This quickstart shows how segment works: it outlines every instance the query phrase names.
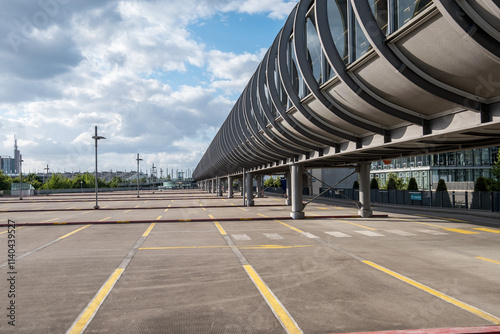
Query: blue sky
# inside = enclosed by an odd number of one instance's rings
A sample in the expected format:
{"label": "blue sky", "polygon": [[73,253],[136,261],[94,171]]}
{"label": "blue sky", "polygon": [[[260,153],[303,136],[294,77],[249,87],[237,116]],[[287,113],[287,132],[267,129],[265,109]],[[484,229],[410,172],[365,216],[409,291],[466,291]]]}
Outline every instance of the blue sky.
{"label": "blue sky", "polygon": [[25,171],[41,171],[48,163],[53,171],[93,171],[93,128],[99,126],[99,133],[107,138],[99,144],[99,165],[104,170],[134,170],[136,153],[142,153],[145,168],[153,163],[160,168],[194,168],[242,91],[297,1],[279,0],[162,0],[153,1],[122,0],[11,0],[3,2],[0,17],[0,145],[0,156],[13,155],[14,134],[18,139],[18,145],[23,155]]}

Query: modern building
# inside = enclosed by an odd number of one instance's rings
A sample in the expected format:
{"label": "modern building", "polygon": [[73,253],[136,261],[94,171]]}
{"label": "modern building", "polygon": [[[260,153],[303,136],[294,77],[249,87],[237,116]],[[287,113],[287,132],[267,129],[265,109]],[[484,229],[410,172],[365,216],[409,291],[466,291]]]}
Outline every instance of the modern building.
{"label": "modern building", "polygon": [[399,177],[408,181],[411,177],[415,178],[420,188],[424,190],[436,189],[439,179],[443,179],[446,183],[449,190],[473,190],[475,181],[480,175],[487,178],[491,177],[491,166],[495,164],[499,148],[497,147],[476,149],[427,155],[373,162],[370,174],[372,179],[375,177],[379,179],[379,184],[385,184],[389,174],[394,172]]}
{"label": "modern building", "polygon": [[9,156],[0,156],[0,169],[4,174],[8,175],[12,175],[19,174],[21,161],[21,155],[17,145],[17,140],[14,136],[14,156],[13,158]]}

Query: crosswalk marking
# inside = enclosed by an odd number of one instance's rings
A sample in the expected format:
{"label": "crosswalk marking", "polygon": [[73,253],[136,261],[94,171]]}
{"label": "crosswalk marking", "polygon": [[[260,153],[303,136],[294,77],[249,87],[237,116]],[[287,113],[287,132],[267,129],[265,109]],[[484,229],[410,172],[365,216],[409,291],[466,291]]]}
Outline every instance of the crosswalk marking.
{"label": "crosswalk marking", "polygon": [[307,232],[303,232],[302,235],[306,236],[307,238],[316,239],[314,238],[319,238],[319,237],[311,233]]}
{"label": "crosswalk marking", "polygon": [[284,239],[283,237],[276,233],[263,233],[264,235],[265,236],[270,239],[275,240],[279,240]]}
{"label": "crosswalk marking", "polygon": [[413,236],[416,234],[408,232],[399,230],[387,230],[387,232],[395,234],[402,236]]}
{"label": "crosswalk marking", "polygon": [[331,231],[333,232],[325,232],[325,233],[335,237],[341,238],[348,237],[353,237],[349,235],[341,232],[335,231]]}
{"label": "crosswalk marking", "polygon": [[423,229],[419,229],[421,230],[417,230],[420,232],[433,235],[445,235],[448,234],[440,231],[434,230]]}
{"label": "crosswalk marking", "polygon": [[384,236],[384,235],[371,231],[354,231],[357,233],[365,235],[365,236],[376,237]]}
{"label": "crosswalk marking", "polygon": [[235,239],[239,241],[251,240],[251,239],[248,235],[244,234],[232,234],[231,236]]}

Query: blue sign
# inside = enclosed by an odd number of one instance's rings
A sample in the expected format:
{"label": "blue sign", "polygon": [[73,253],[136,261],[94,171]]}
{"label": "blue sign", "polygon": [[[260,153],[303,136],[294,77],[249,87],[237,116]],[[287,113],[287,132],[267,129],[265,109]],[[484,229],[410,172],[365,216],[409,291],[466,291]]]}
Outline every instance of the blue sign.
{"label": "blue sign", "polygon": [[411,200],[422,200],[422,194],[420,193],[410,193],[411,197]]}

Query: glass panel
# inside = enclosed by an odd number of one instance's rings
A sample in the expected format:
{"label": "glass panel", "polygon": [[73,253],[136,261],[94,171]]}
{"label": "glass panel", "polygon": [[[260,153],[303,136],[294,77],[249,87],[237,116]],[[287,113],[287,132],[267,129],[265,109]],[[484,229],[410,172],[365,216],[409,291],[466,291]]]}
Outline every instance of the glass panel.
{"label": "glass panel", "polygon": [[355,36],[355,58],[356,60],[360,58],[365,54],[371,49],[371,46],[365,35],[361,28],[357,18],[356,17]]}
{"label": "glass panel", "polygon": [[398,29],[404,25],[408,22],[414,17],[421,12],[431,4],[433,0],[397,0],[397,11],[398,19],[397,18],[398,25]]}
{"label": "glass panel", "polygon": [[387,35],[388,29],[388,0],[368,0],[369,3],[378,25],[381,29],[382,30],[384,35]]}
{"label": "glass panel", "polygon": [[322,62],[323,55],[321,46],[318,34],[315,25],[313,18],[309,17],[306,24],[306,41],[308,53],[308,60],[315,78],[317,82],[321,84],[323,81],[322,75],[323,71],[322,67],[323,61]]}
{"label": "glass panel", "polygon": [[[275,71],[275,82],[276,86],[280,99],[280,101],[282,105],[285,110],[287,109],[288,99],[288,97],[285,92],[279,76],[277,71]],[[278,61],[276,57],[275,62],[275,67],[277,70],[278,66]]]}
{"label": "glass panel", "polygon": [[337,50],[346,65],[349,62],[348,41],[348,27],[347,4],[347,0],[330,0],[327,2],[328,18],[330,29],[331,34],[336,46]]}
{"label": "glass panel", "polygon": [[288,57],[288,65],[289,73],[295,93],[299,96],[300,99],[304,98],[308,93],[306,91],[306,87],[303,78],[301,74],[298,70],[297,61],[293,46],[293,38],[291,38],[289,42],[287,51]]}

